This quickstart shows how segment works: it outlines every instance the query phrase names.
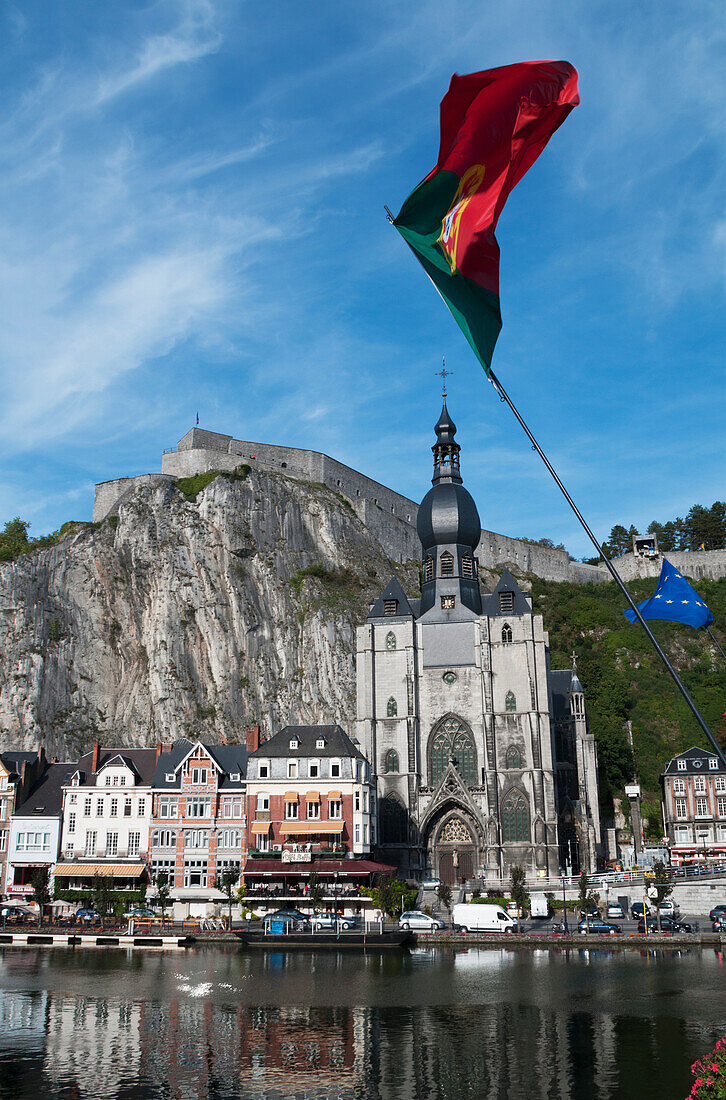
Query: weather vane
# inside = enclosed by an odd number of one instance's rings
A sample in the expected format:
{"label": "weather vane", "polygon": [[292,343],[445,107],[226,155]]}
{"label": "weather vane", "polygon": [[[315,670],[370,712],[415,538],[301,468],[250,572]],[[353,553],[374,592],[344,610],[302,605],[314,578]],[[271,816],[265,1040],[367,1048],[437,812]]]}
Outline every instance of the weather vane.
{"label": "weather vane", "polygon": [[442,396],[445,398],[447,394],[446,385],[446,377],[450,376],[454,373],[446,370],[445,363],[445,357],[442,357],[442,369],[440,372],[436,372],[436,375],[442,377]]}

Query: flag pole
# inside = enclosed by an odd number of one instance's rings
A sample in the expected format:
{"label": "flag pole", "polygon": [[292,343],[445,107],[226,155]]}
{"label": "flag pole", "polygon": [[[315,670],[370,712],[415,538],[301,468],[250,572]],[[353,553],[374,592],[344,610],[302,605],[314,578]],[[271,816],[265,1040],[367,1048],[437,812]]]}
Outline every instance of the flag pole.
{"label": "flag pole", "polygon": [[726,662],[726,654],[719,643],[709,627],[706,627],[706,631]]}
{"label": "flag pole", "polygon": [[527,436],[533,448],[540,457],[560,490],[624,596],[649,639],[720,760],[726,767],[726,758],[714,735],[666,654],[654,635],[615,568],[577,507],[555,470],[535,439],[531,431],[494,372],[490,369],[487,376],[503,402],[507,404]]}

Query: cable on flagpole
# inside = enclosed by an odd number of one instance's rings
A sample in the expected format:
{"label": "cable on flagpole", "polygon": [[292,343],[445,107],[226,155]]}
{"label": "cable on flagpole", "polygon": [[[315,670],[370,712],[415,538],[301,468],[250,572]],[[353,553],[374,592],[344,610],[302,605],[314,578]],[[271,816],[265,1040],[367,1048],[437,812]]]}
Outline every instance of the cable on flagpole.
{"label": "cable on flagpole", "polygon": [[612,576],[659,656],[698,723],[701,727],[718,757],[726,768],[726,758],[713,733],[669,659],[657,640],[621,578],[574,502],[555,470],[537,442],[529,428],[494,372],[490,369],[487,376],[502,401],[506,402],[530,441],[533,449],[540,457]]}

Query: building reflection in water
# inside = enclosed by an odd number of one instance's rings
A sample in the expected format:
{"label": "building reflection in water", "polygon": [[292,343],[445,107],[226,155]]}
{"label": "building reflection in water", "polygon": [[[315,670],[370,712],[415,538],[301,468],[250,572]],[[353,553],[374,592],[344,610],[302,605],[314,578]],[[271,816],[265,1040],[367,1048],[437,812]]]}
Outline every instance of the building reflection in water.
{"label": "building reflection in water", "polygon": [[[589,1098],[685,1095],[690,1086],[689,1063],[720,1036],[717,1020],[703,1026],[677,1015],[622,1015],[623,1003],[613,1004],[614,1011],[587,1010],[589,993],[574,998],[568,1010],[511,999],[505,1003],[431,1004],[448,979],[466,974],[481,986],[495,966],[493,953],[477,969],[473,955],[453,957],[431,974],[428,1002],[408,1005],[320,1006],[282,1005],[253,1006],[236,1003],[233,988],[220,980],[164,987],[160,970],[146,1000],[124,998],[129,986],[118,987],[121,996],[95,997],[78,990],[4,990],[0,1002],[0,1098],[77,1097],[130,1097],[152,1100],[232,1100],[445,1100],[467,1096]],[[390,962],[361,962],[391,982],[385,987],[395,991],[405,979]],[[263,966],[267,974],[279,964],[271,955]],[[579,966],[575,978],[583,982],[588,974]],[[324,963],[321,984],[332,975]],[[531,977],[543,960],[532,960]],[[556,981],[551,965],[546,978]]]}

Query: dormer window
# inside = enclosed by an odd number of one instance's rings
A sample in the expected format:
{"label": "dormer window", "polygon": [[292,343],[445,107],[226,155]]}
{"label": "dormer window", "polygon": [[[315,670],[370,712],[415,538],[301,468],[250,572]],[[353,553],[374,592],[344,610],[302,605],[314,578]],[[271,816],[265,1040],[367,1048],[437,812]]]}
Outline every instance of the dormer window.
{"label": "dormer window", "polygon": [[709,770],[718,770],[718,760],[715,758],[711,758],[709,761]]}
{"label": "dormer window", "polygon": [[424,560],[424,581],[427,582],[434,580],[434,559],[428,555]]}
{"label": "dormer window", "polygon": [[258,778],[269,778],[269,766],[270,768],[269,761],[260,761],[258,765]]}
{"label": "dormer window", "polygon": [[230,781],[235,782],[239,782],[241,778],[241,774],[238,772],[233,772],[235,773],[230,773]]}
{"label": "dormer window", "polygon": [[514,609],[514,593],[509,591],[503,591],[499,593],[499,607],[500,613],[506,614],[508,613],[512,613]]}
{"label": "dormer window", "polygon": [[71,785],[76,786],[80,785],[79,784],[79,777],[77,774],[73,776],[71,781]]}
{"label": "dormer window", "polygon": [[686,771],[687,767],[687,762],[684,760],[677,760],[677,767],[679,771]]}
{"label": "dormer window", "polygon": [[174,782],[175,778],[175,777],[174,773],[165,773],[165,781],[169,783]]}
{"label": "dormer window", "polygon": [[314,746],[318,749],[324,749],[326,743],[324,738],[318,738],[316,741],[316,746]]}
{"label": "dormer window", "polygon": [[454,573],[454,558],[448,551],[444,551],[441,556],[440,561],[440,575],[443,577],[451,577]]}
{"label": "dormer window", "polygon": [[291,738],[289,742],[289,747],[291,750],[295,750],[299,748],[299,742],[297,738]]}
{"label": "dormer window", "polygon": [[398,612],[398,600],[394,599],[384,600],[384,615],[389,616],[395,616]]}

